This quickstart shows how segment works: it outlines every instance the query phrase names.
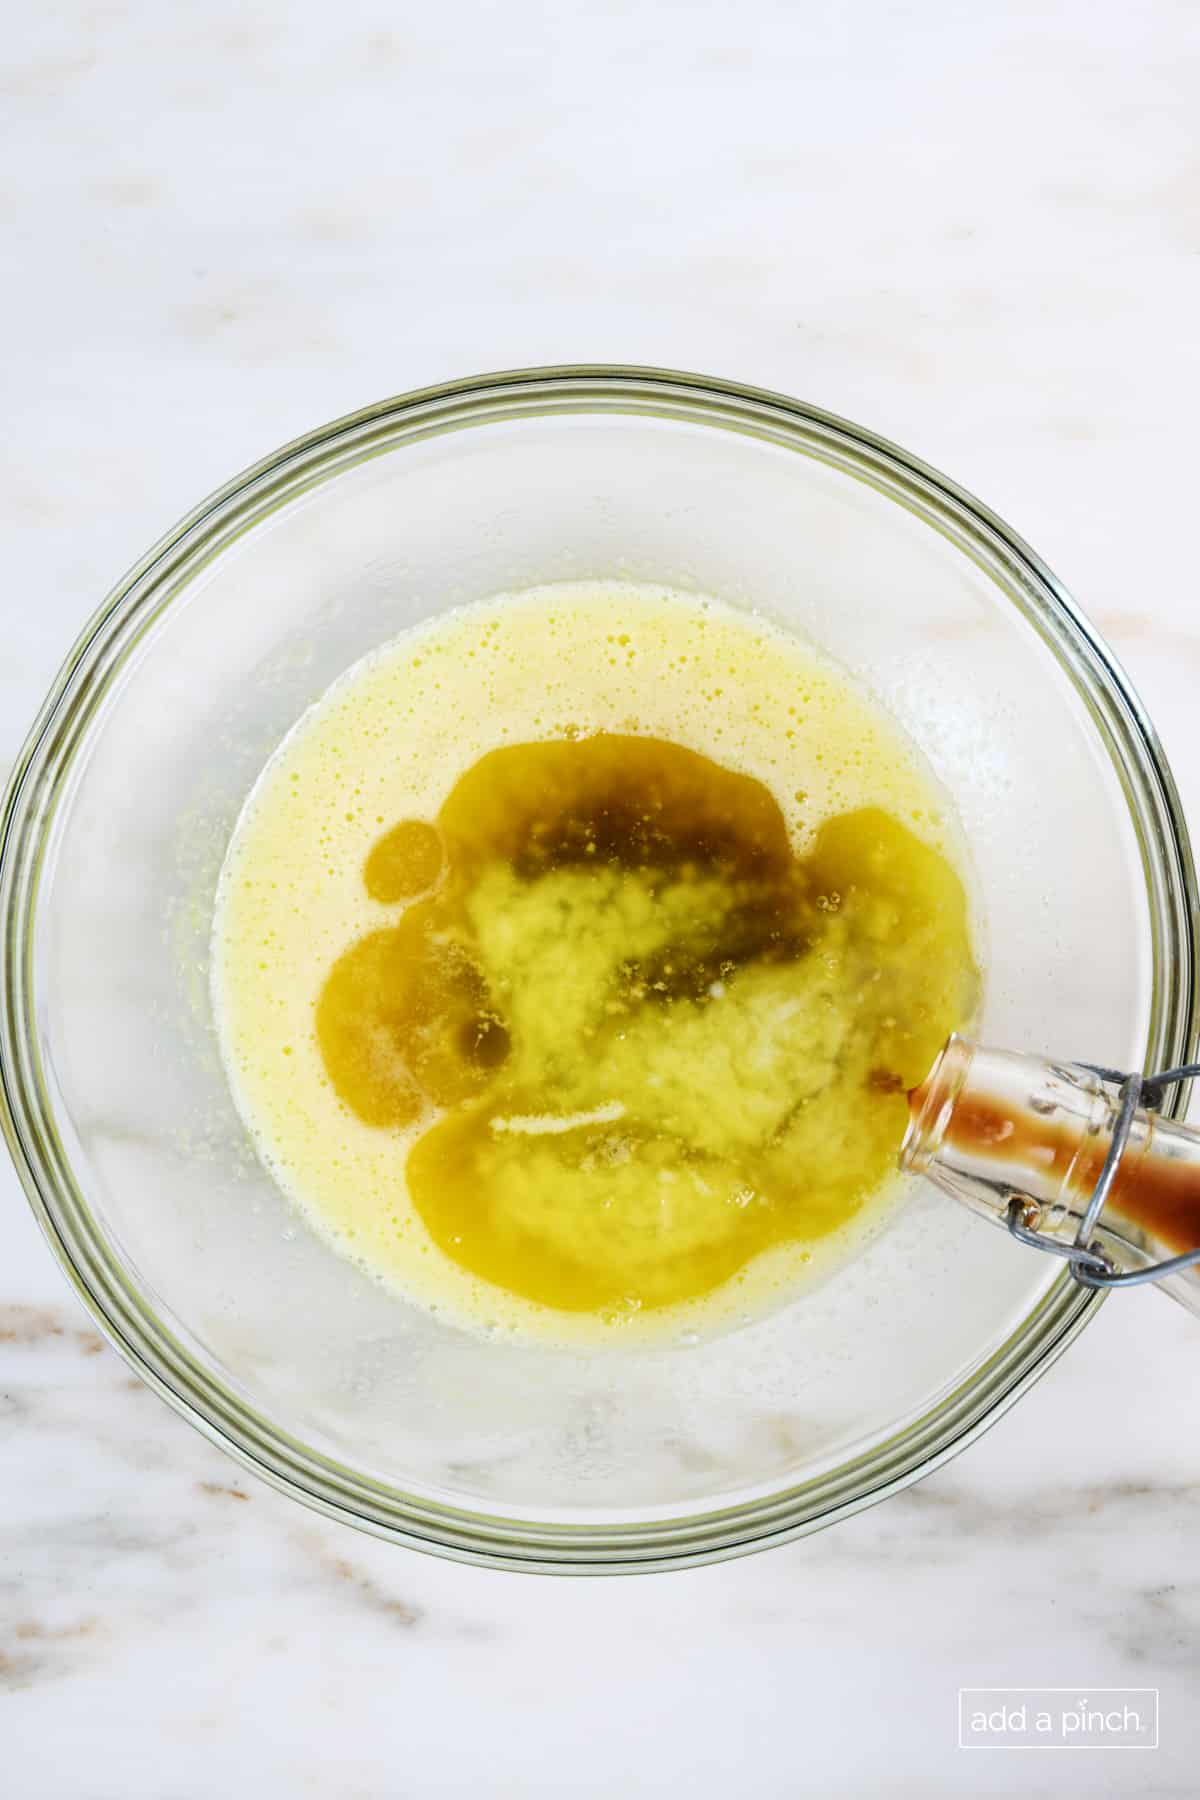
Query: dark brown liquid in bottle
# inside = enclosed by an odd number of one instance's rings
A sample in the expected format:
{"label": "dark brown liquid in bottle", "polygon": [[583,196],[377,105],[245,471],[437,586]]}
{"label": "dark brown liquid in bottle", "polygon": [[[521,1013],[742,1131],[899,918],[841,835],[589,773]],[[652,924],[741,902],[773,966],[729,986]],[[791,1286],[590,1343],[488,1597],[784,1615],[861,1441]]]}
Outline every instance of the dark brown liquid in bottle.
{"label": "dark brown liquid in bottle", "polygon": [[[945,1142],[966,1155],[1036,1169],[1042,1191],[1059,1190],[1070,1175],[1072,1194],[1085,1201],[1101,1174],[1109,1141],[1107,1136],[1086,1136],[1078,1126],[1041,1116],[1030,1109],[1009,1107],[984,1095],[966,1092],[957,1100],[945,1131]],[[1120,1160],[1104,1216],[1123,1218],[1175,1255],[1200,1247],[1200,1168],[1158,1153],[1154,1120],[1145,1136],[1132,1140]],[[917,1117],[926,1090],[924,1083],[909,1096],[913,1118]]]}

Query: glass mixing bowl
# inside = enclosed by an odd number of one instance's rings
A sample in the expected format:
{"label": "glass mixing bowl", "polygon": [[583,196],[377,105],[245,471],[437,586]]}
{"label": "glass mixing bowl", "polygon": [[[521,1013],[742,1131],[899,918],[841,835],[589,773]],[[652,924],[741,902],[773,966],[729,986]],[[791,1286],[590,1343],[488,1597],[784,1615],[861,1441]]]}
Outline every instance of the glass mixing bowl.
{"label": "glass mixing bowl", "polygon": [[1001,521],[944,478],[867,432],[781,396],[683,374],[584,366],[487,376],[385,402],[313,433],[243,474],[173,529],[118,586],[76,644],[19,760],[4,806],[1,881],[8,1001],[0,1029],[6,1136],[33,1205],[57,1255],[107,1336],[154,1389],[247,1467],[318,1510],[410,1545],[508,1567],[612,1572],[716,1559],[829,1523],[909,1483],[967,1443],[1059,1354],[1099,1302],[1049,1265],[918,1185],[863,1254],[823,1287],[754,1324],[700,1344],[586,1354],[484,1340],[407,1304],[326,1248],[283,1199],[253,1153],[226,1086],[208,1005],[207,953],[214,888],[232,824],[266,757],[331,680],[380,641],[445,608],[525,584],[614,574],[714,593],[803,633],[856,672],[921,746],[960,808],[985,912],[986,993],[977,1033],[988,1043],[1157,1069],[1192,1053],[1195,892],[1186,832],[1169,772],[1150,725],[1112,657],[1041,562]]}

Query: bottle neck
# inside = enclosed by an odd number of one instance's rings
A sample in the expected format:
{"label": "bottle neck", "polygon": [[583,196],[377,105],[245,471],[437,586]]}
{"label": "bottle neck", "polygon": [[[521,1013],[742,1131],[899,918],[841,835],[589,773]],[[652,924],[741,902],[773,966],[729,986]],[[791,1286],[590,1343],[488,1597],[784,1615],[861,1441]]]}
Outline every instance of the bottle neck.
{"label": "bottle neck", "polygon": [[[1117,1109],[1116,1095],[1091,1069],[982,1048],[954,1035],[923,1084],[910,1094],[910,1123],[901,1152],[902,1167],[927,1176],[944,1191],[1006,1229],[1013,1197],[1028,1201],[1023,1222],[1065,1246],[1073,1243],[1111,1144]],[[1105,1209],[1091,1236],[1117,1271],[1133,1271],[1200,1246],[1200,1133],[1141,1109],[1136,1113]],[[1162,1284],[1177,1298],[1200,1313],[1200,1272],[1192,1268]]]}

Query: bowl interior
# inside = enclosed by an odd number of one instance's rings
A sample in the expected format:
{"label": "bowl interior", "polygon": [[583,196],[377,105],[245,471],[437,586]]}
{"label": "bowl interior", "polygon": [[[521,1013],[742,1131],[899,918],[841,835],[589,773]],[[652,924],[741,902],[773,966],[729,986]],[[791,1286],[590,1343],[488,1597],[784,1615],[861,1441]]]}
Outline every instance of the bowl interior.
{"label": "bowl interior", "polygon": [[577,577],[618,575],[713,593],[806,635],[859,675],[922,748],[960,810],[981,899],[987,985],[978,1035],[997,1045],[1140,1066],[1157,1027],[1151,897],[1133,807],[1086,675],[1019,568],[919,485],[861,459],[834,431],[804,430],[687,394],[670,399],[566,392],[436,416],[400,406],[266,471],[169,547],[106,628],[108,649],[71,703],[73,736],[45,822],[31,961],[39,1073],[68,1179],[108,1274],[167,1333],[188,1365],[179,1382],[222,1394],[276,1442],[332,1465],[365,1488],[491,1516],[581,1526],[689,1516],[776,1494],[829,1471],[865,1471],[899,1433],[952,1408],[1047,1297],[1057,1270],[918,1186],[879,1237],[827,1286],[749,1327],[697,1346],[588,1355],[482,1341],[407,1304],[331,1252],[280,1197],[249,1146],[218,1061],[208,996],[208,939],[215,885],[231,827],[264,761],[305,708],[357,657],[415,621],[498,590]]}

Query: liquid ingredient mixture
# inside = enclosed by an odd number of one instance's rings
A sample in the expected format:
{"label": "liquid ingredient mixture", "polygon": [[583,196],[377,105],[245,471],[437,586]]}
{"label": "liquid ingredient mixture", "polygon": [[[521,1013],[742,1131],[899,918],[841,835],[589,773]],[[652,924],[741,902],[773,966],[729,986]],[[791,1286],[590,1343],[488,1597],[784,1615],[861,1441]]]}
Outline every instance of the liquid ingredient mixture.
{"label": "liquid ingredient mixture", "polygon": [[225,868],[215,934],[215,988],[224,1047],[244,1113],[275,1172],[343,1247],[417,1298],[471,1320],[578,1338],[621,1322],[707,1323],[792,1292],[823,1246],[842,1250],[886,1187],[907,1119],[906,1095],[974,1005],[976,985],[963,884],[948,854],[946,806],[893,726],[808,648],[712,601],[613,584],[590,584],[492,601],[390,645],[337,684],[274,758],[242,818]]}

